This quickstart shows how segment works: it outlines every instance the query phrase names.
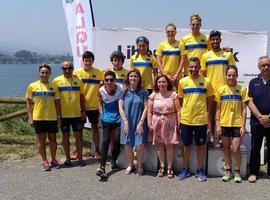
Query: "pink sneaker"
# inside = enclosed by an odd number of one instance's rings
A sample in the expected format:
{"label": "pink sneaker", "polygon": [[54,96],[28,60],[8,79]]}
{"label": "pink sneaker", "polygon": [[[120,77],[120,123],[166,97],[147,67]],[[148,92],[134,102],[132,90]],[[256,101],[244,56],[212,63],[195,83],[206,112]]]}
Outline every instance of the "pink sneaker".
{"label": "pink sneaker", "polygon": [[50,171],[51,170],[50,165],[48,161],[49,160],[44,160],[42,164],[42,170],[45,171]]}

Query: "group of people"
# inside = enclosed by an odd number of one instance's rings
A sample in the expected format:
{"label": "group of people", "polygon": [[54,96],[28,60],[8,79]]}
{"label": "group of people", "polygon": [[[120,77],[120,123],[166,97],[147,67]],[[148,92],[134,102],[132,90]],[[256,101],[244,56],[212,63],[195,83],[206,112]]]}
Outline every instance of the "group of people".
{"label": "group of people", "polygon": [[[256,182],[260,166],[260,149],[264,135],[269,142],[270,126],[270,60],[268,56],[259,57],[258,64],[260,72],[259,77],[252,80],[249,85],[249,90],[237,84],[238,70],[229,47],[221,49],[221,32],[216,30],[210,31],[210,36],[200,33],[201,19],[199,15],[192,15],[190,19],[191,33],[185,36],[179,41],[175,39],[176,33],[176,26],[171,23],[166,26],[167,39],[160,43],[154,57],[149,50],[149,41],[145,36],[141,36],[136,39],[137,50],[131,58],[129,71],[123,68],[125,57],[122,52],[113,52],[110,57],[113,67],[104,72],[92,66],[95,58],[92,52],[86,51],[81,58],[85,66],[74,70],[72,62],[66,61],[61,64],[63,74],[50,82],[51,68],[46,64],[39,67],[40,80],[30,84],[26,93],[29,123],[35,127],[39,151],[43,161],[43,170],[49,170],[53,167],[59,168],[59,164],[55,158],[57,146],[56,139],[57,125],[60,125],[63,136],[62,142],[66,157],[65,166],[72,166],[69,137],[71,125],[75,136],[76,152],[76,158],[81,166],[85,165],[82,156],[82,137],[83,123],[87,117],[91,124],[93,139],[96,149],[95,156],[100,159],[100,166],[95,173],[104,179],[107,175],[105,168],[110,144],[112,151],[111,169],[118,169],[117,158],[120,152],[120,144],[124,145],[128,161],[128,165],[124,172],[127,176],[135,171],[134,162],[134,152],[136,152],[137,164],[137,175],[141,176],[144,172],[143,168],[144,146],[148,141],[157,147],[159,163],[158,176],[174,178],[173,164],[174,146],[181,141],[183,145],[183,168],[179,170],[178,179],[183,180],[190,176],[189,166],[190,146],[194,142],[197,147],[197,162],[198,169],[195,175],[201,181],[207,180],[204,168],[204,163],[208,130],[210,144],[214,144],[214,132],[218,135],[223,147],[225,166],[226,170],[222,180],[226,182],[232,179],[237,183],[241,182],[240,170],[241,162],[240,143],[245,133],[247,104],[251,111],[251,130],[252,138],[249,182]],[[103,141],[100,153],[99,149],[99,137],[98,126],[99,114],[101,119],[103,131]],[[51,163],[46,158],[45,143],[47,135],[50,143],[51,157]],[[232,158],[234,162],[234,173],[232,173]],[[270,160],[270,150],[266,159]],[[267,172],[270,178],[270,165]],[[270,148],[268,141],[266,146]]]}

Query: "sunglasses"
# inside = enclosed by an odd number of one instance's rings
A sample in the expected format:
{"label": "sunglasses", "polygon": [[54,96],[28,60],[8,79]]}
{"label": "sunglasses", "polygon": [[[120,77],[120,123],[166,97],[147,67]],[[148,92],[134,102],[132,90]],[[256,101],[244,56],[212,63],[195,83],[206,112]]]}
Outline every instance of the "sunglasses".
{"label": "sunglasses", "polygon": [[62,70],[67,71],[67,70],[72,71],[73,69],[73,67],[66,67],[64,68],[63,66]]}
{"label": "sunglasses", "polygon": [[116,80],[113,78],[105,78],[105,82],[114,82]]}
{"label": "sunglasses", "polygon": [[270,67],[270,64],[261,64],[262,67]]}

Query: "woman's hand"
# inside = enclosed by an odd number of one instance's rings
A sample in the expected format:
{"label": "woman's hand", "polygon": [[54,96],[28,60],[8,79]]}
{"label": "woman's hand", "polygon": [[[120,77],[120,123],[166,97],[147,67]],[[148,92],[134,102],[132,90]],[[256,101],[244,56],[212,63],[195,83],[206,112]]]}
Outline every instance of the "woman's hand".
{"label": "woman's hand", "polygon": [[128,122],[126,120],[124,123],[124,132],[126,136],[128,135],[129,131]]}
{"label": "woman's hand", "polygon": [[242,126],[240,129],[240,137],[243,138],[244,134],[245,136],[246,131],[245,127]]}
{"label": "woman's hand", "polygon": [[140,121],[137,125],[136,129],[136,133],[140,135],[143,133],[143,122]]}

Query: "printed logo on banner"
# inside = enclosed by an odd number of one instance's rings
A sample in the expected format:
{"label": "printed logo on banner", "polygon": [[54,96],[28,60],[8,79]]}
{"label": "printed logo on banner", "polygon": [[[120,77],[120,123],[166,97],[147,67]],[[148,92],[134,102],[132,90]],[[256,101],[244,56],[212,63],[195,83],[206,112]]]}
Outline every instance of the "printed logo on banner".
{"label": "printed logo on banner", "polygon": [[71,3],[69,4],[73,3],[73,0],[65,0],[66,2],[67,3]]}

